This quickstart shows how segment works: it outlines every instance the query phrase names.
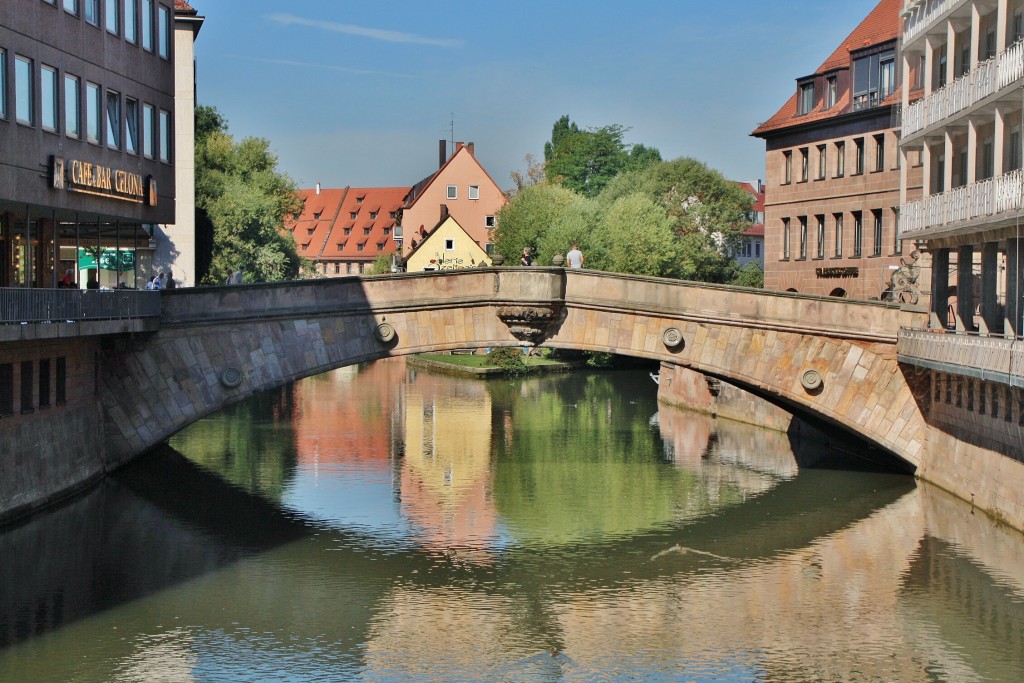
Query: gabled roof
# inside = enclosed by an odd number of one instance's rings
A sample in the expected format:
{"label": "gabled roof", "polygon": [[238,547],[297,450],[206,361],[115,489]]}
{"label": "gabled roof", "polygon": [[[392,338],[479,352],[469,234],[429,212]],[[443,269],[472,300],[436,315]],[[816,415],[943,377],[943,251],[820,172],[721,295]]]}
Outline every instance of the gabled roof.
{"label": "gabled roof", "polygon": [[437,178],[441,176],[444,172],[455,160],[461,154],[468,154],[469,156],[483,174],[495,187],[500,188],[483,166],[476,159],[472,142],[467,145],[460,142],[456,143],[456,150],[438,170],[425,178],[412,187],[407,198],[406,204],[406,208],[413,206],[424,194]]}
{"label": "gabled roof", "polygon": [[[865,48],[900,39],[902,28],[901,11],[904,0],[881,0],[876,6],[827,59],[814,71],[814,76],[851,68],[853,60],[852,54]],[[836,117],[850,113],[852,109],[852,88],[846,88],[835,105],[828,109],[824,109],[825,101],[822,97],[812,111],[802,115],[797,114],[798,93],[794,92],[778,112],[752,132],[752,136],[760,136],[778,130]],[[878,106],[886,106],[898,103],[902,97],[898,88]]]}
{"label": "gabled roof", "polygon": [[[331,231],[316,258],[324,260],[369,260],[381,253],[391,253],[395,251],[394,228],[398,220],[389,215],[402,209],[410,187],[391,187],[387,188],[351,188],[340,205],[338,213],[332,223]],[[358,244],[368,245],[363,251],[358,250]],[[379,252],[376,246],[382,242],[384,246]],[[346,228],[350,229],[350,235],[344,232]],[[353,212],[356,216],[355,220],[350,217]]]}

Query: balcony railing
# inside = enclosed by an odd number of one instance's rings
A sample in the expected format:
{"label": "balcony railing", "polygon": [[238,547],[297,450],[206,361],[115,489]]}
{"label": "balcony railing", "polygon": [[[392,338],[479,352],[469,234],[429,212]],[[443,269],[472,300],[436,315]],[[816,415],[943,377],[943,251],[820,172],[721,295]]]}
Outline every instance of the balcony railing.
{"label": "balcony railing", "polygon": [[939,331],[901,329],[898,337],[897,350],[900,361],[944,371],[1017,386],[1024,386],[1024,344],[1019,340],[997,337]]}
{"label": "balcony railing", "polygon": [[1024,41],[1018,41],[998,55],[981,63],[973,70],[907,107],[902,118],[901,135],[905,138],[931,125],[935,125],[992,95],[1019,82],[1024,76]]}
{"label": "balcony railing", "polygon": [[905,18],[903,37],[903,43],[908,43],[919,35],[928,25],[951,9],[957,0],[905,0],[902,16]]}
{"label": "balcony railing", "polygon": [[156,292],[126,290],[93,290],[28,288],[0,288],[0,324],[41,323],[98,320],[113,320],[160,317],[160,294]]}
{"label": "balcony railing", "polygon": [[1024,209],[1024,172],[1017,170],[1006,174],[954,189],[941,194],[932,195],[902,206],[900,213],[900,227],[901,239],[911,239],[924,236],[924,231],[957,223],[996,216]]}

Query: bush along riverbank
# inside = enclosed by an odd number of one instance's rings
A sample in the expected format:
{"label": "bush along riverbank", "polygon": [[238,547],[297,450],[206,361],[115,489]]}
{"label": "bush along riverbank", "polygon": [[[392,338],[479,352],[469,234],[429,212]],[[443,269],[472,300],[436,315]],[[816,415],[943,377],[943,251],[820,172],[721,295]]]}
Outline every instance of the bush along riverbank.
{"label": "bush along riverbank", "polygon": [[648,361],[602,353],[530,348],[526,354],[522,347],[498,347],[485,354],[481,354],[470,351],[447,354],[422,354],[408,357],[407,361],[410,365],[445,373],[473,377],[510,377],[536,373],[569,371],[576,368],[587,367],[595,369],[616,369],[622,367],[635,367]]}

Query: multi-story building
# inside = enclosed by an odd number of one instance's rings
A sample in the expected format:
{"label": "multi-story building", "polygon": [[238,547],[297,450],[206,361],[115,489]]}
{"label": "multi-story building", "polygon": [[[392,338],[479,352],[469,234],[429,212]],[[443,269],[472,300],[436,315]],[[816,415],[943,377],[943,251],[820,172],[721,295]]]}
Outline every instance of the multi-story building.
{"label": "multi-story building", "polygon": [[369,269],[380,255],[393,255],[396,251],[395,234],[400,212],[410,191],[409,187],[385,188],[360,188],[322,189],[318,186],[311,190],[299,190],[300,197],[303,201],[303,211],[297,216],[285,222],[285,228],[294,236],[299,256],[312,263],[312,271],[303,275],[326,277],[359,274]]}
{"label": "multi-story building", "polygon": [[899,149],[899,126],[893,122],[901,97],[898,85],[902,74],[911,74],[905,97],[911,100],[916,94],[913,70],[898,69],[902,0],[882,0],[815,72],[797,79],[795,91],[779,111],[751,134],[766,141],[765,264],[765,288],[863,299],[891,297],[891,277],[912,248],[906,248],[899,234],[901,195],[917,197],[922,169],[918,160],[903,165]]}
{"label": "multi-story building", "polygon": [[482,249],[490,253],[491,232],[495,226],[497,211],[508,201],[498,186],[476,159],[474,144],[457,142],[452,156],[446,157],[446,141],[439,140],[439,170],[418,183],[411,189],[402,213],[402,254],[406,258],[442,219],[450,215]]}
{"label": "multi-story building", "polygon": [[740,182],[736,184],[753,196],[753,204],[748,217],[751,225],[742,234],[742,241],[734,258],[742,265],[754,263],[764,269],[764,209],[765,195],[764,184],[759,180],[755,182]]}
{"label": "multi-story building", "polygon": [[[923,168],[924,191],[920,200],[912,195],[913,179],[903,178],[902,238],[923,241],[932,257],[932,327],[1012,337],[1022,336],[1022,270],[1019,264],[1024,210],[1024,180],[1021,126],[1024,85],[1024,0],[993,0],[989,2],[962,0],[907,0],[902,3],[903,29],[903,70],[915,70],[917,81],[904,84],[901,153]],[[924,98],[911,104],[912,87],[922,87]]]}
{"label": "multi-story building", "polygon": [[0,13],[0,235],[0,287],[53,287],[70,270],[76,286],[136,286],[136,270],[152,251],[146,224],[175,222],[173,3],[169,0],[6,0]]}
{"label": "multi-story building", "polygon": [[[393,263],[396,268],[404,267],[404,260],[451,216],[480,250],[489,251],[496,213],[507,200],[497,185],[475,158],[473,143],[455,143],[454,153],[448,158],[446,141],[439,142],[439,169],[412,187],[327,189],[319,187],[299,191],[304,207],[301,213],[285,221],[284,227],[295,239],[299,256],[313,263],[313,272],[305,275],[338,276],[363,273],[382,255],[394,255]],[[475,251],[467,246],[463,254],[473,254],[471,260],[478,261]]]}
{"label": "multi-story building", "polygon": [[196,72],[194,44],[205,19],[184,0],[174,0],[175,9],[174,32],[175,89],[175,108],[174,151],[176,172],[176,215],[174,224],[155,225],[152,232],[155,244],[153,270],[172,273],[179,286],[194,286],[197,282],[195,202],[195,138]]}

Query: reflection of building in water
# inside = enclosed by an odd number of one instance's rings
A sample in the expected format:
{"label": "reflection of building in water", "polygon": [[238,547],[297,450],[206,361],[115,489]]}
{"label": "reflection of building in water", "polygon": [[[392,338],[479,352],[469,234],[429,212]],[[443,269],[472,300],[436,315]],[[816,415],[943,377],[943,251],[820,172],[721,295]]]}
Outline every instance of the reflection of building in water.
{"label": "reflection of building in water", "polygon": [[461,546],[486,547],[493,538],[497,517],[490,494],[491,469],[490,454],[492,401],[486,384],[417,372],[406,388],[405,430],[402,434],[406,453],[401,465],[401,497],[403,511],[414,524],[426,545],[442,549]]}
{"label": "reflection of building in water", "polygon": [[745,494],[761,493],[774,487],[781,480],[796,476],[798,468],[786,434],[714,417],[661,404],[659,412],[659,429],[666,448],[676,466],[690,470],[706,483],[710,495],[725,488],[738,489]]}
{"label": "reflection of building in water", "polygon": [[[627,584],[618,589],[558,593],[548,606],[557,632],[538,632],[533,624],[518,621],[528,609],[529,591],[508,598],[462,590],[409,590],[398,586],[386,601],[366,646],[366,666],[379,677],[429,669],[455,677],[483,672],[503,680],[533,680],[516,676],[518,664],[528,664],[556,641],[565,678],[627,668],[639,677],[661,678],[667,671],[705,672],[705,678],[734,677],[763,680],[847,680],[855,671],[862,680],[932,681],[939,677],[951,680],[1006,680],[1005,673],[1019,668],[1020,648],[1015,645],[1024,629],[1010,615],[1020,615],[1020,607],[978,571],[978,581],[960,573],[961,563],[925,539],[920,490],[911,492],[871,516],[796,550],[740,564],[711,562],[704,570],[671,572],[673,564],[692,562],[679,552],[636,561],[664,563],[666,575]],[[931,615],[922,618],[913,610],[917,598],[907,595],[922,568],[926,575],[944,577],[949,590],[966,590],[963,601],[978,600],[969,619],[991,614],[998,619],[977,634],[991,638],[990,644],[971,642],[972,631],[951,620],[949,632],[935,632]],[[506,647],[524,653],[521,662],[505,663],[490,645],[520,635],[522,642]],[[438,640],[421,638],[423,633],[437,634]],[[1005,606],[994,611],[993,599]],[[1013,657],[1017,664],[1002,666]]]}
{"label": "reflection of building in water", "polygon": [[388,468],[393,442],[392,416],[401,402],[405,376],[405,358],[396,358],[365,365],[347,367],[296,383],[296,407],[294,419],[299,464],[375,461]]}

